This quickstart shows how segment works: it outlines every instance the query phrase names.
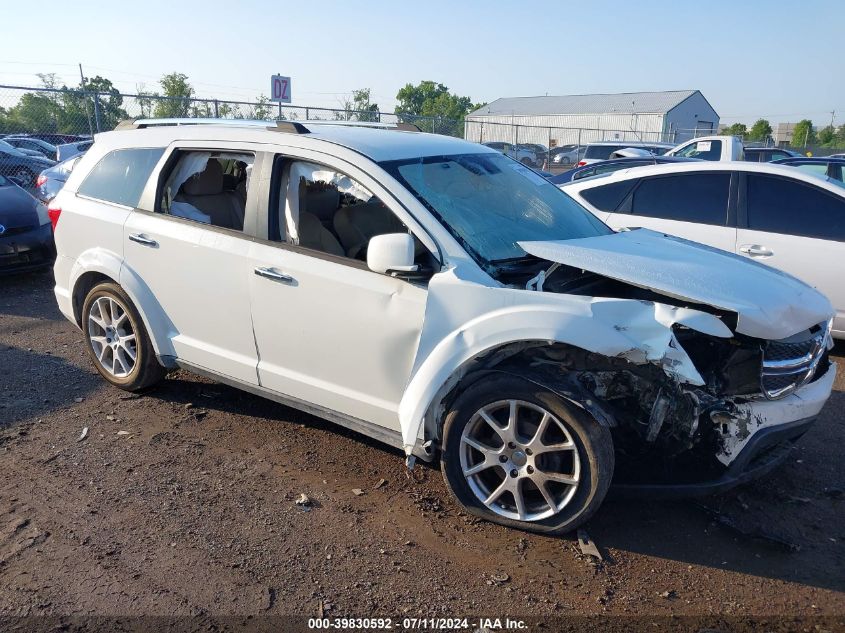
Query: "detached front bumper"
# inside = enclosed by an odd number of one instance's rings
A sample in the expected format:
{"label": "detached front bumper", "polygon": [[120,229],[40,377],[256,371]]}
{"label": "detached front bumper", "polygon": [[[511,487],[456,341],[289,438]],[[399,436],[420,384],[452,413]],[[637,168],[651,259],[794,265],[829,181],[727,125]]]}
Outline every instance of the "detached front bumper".
{"label": "detached front bumper", "polygon": [[616,484],[613,489],[616,493],[666,499],[710,495],[720,493],[764,475],[784,461],[790,453],[794,443],[812,426],[831,392],[837,369],[836,364],[831,362],[825,374],[782,400],[756,400],[737,404],[737,412],[723,437],[722,449],[716,457],[727,467],[721,476],[714,480],[698,483],[670,484]]}

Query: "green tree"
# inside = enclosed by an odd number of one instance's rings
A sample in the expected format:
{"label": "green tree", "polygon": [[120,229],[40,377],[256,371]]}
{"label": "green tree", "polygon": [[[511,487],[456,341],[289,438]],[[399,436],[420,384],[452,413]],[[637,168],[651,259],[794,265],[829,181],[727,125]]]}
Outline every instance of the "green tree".
{"label": "green tree", "polygon": [[794,147],[800,147],[802,148],[816,143],[816,139],[812,121],[805,119],[800,121],[794,126],[791,145]]}
{"label": "green tree", "polygon": [[65,132],[77,133],[88,130],[90,124],[94,131],[106,131],[111,130],[122,120],[129,118],[127,113],[123,107],[123,98],[110,80],[99,76],[84,79],[84,93],[80,92],[83,84],[76,88],[63,87],[61,94],[60,131]]}
{"label": "green tree", "polygon": [[370,99],[372,91],[368,88],[357,89],[352,91],[352,109],[356,111],[356,118],[360,121],[367,121],[374,122],[379,120],[379,107],[377,103],[373,103]]}
{"label": "green tree", "polygon": [[770,123],[765,119],[758,119],[753,125],[748,133],[747,140],[752,141],[763,141],[770,137],[772,130]]}
{"label": "green tree", "polygon": [[831,146],[834,144],[836,137],[836,130],[831,124],[819,130],[816,136],[819,143],[826,146]]}
{"label": "green tree", "polygon": [[[404,119],[417,124],[425,131],[431,131],[455,135],[459,135],[463,128],[463,118],[470,112],[483,106],[483,104],[473,104],[471,97],[464,97],[451,93],[445,85],[427,80],[421,82],[417,85],[407,84],[399,90],[396,97],[398,104],[395,109],[396,114],[405,115]],[[426,117],[428,121],[417,117]]]}
{"label": "green tree", "polygon": [[253,106],[253,118],[263,120],[267,120],[272,119],[272,107],[267,96],[262,94],[257,98],[256,102]]}
{"label": "green tree", "polygon": [[745,138],[748,134],[748,130],[746,125],[742,123],[735,123],[724,129],[723,134],[727,135],[737,136]]}
{"label": "green tree", "polygon": [[154,116],[159,118],[186,117],[190,114],[191,102],[194,94],[194,89],[188,80],[187,74],[174,72],[163,76],[159,82],[162,88],[162,96],[168,98],[159,100],[155,105]]}

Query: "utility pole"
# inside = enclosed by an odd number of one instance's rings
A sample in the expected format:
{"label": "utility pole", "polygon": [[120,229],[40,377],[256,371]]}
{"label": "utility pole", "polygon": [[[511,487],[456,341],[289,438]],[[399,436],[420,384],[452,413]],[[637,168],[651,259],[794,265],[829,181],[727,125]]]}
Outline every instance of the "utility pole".
{"label": "utility pole", "polygon": [[[86,114],[88,119],[89,131],[92,137],[94,133],[93,128],[90,111],[89,112],[87,101],[84,101],[86,110]],[[79,63],[79,68],[81,80],[81,85],[84,92],[85,90],[85,80],[82,68],[81,63]]]}

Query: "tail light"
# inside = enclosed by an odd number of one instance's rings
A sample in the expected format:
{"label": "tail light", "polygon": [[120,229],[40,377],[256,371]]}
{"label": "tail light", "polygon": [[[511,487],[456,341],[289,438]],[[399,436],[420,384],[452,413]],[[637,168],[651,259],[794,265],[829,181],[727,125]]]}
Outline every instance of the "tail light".
{"label": "tail light", "polygon": [[48,214],[53,230],[55,231],[61,212],[61,208],[51,203],[48,207]]}
{"label": "tail light", "polygon": [[586,161],[582,161],[584,160],[580,161],[577,164],[578,167],[583,166],[585,166],[587,164]]}
{"label": "tail light", "polygon": [[42,185],[47,181],[47,177],[43,174],[42,174],[40,175],[39,175],[35,183],[36,187],[40,187]]}

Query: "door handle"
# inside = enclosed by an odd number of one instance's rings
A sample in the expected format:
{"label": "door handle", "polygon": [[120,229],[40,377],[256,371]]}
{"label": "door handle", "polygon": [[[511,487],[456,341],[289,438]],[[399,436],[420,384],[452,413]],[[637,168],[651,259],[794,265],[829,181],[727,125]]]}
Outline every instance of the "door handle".
{"label": "door handle", "polygon": [[772,251],[764,246],[753,244],[745,244],[740,246],[739,251],[752,257],[768,257],[774,254]]}
{"label": "door handle", "polygon": [[128,237],[129,240],[145,246],[154,247],[152,248],[158,247],[158,242],[154,240],[149,238],[142,234],[130,234]]}
{"label": "door handle", "polygon": [[266,267],[259,267],[254,269],[254,273],[259,276],[282,283],[291,284],[295,281],[293,277],[277,271],[272,268]]}

